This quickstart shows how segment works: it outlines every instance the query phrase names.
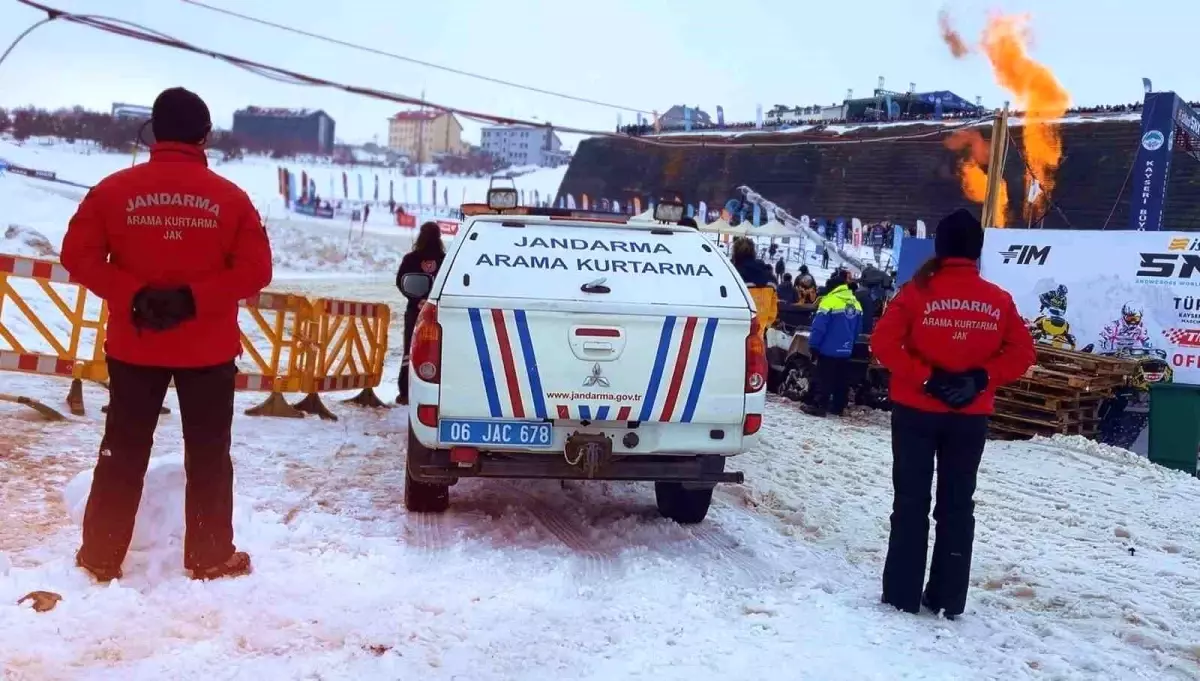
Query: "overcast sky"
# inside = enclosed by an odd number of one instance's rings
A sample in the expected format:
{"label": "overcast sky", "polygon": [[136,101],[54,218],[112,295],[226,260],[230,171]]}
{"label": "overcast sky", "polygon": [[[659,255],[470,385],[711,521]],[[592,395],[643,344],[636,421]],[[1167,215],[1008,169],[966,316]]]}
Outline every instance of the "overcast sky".
{"label": "overcast sky", "polygon": [[[756,103],[799,105],[840,102],[849,87],[866,96],[884,75],[889,89],[950,90],[970,100],[981,94],[986,105],[1000,105],[1005,98],[982,57],[954,61],[938,36],[937,11],[946,5],[966,38],[976,39],[990,8],[1032,13],[1035,57],[1052,67],[1079,105],[1140,100],[1142,75],[1152,78],[1157,89],[1176,89],[1186,97],[1200,97],[1197,68],[1190,58],[1200,19],[1200,0],[754,0],[441,0],[433,2],[386,0],[209,0],[205,2],[291,26],[439,64],[629,107],[625,112],[517,90],[337,46],[231,18],[175,0],[43,0],[61,9],[134,21],[204,47],[332,79],[410,95],[453,106],[592,129],[612,129],[619,115],[631,123],[634,109],[663,111],[674,103],[697,105],[713,114],[722,104],[727,120],[753,120]],[[248,105],[322,108],[336,120],[338,138],[350,142],[386,140],[386,119],[402,107],[347,94],[272,82],[214,60],[63,23],[51,23],[27,38],[0,68],[0,106],[83,106],[107,111],[114,100],[149,105],[160,89],[182,84],[207,99],[218,127],[229,127],[233,110]],[[12,0],[0,0],[0,50],[42,15]],[[478,142],[477,125],[468,124],[468,141]]]}

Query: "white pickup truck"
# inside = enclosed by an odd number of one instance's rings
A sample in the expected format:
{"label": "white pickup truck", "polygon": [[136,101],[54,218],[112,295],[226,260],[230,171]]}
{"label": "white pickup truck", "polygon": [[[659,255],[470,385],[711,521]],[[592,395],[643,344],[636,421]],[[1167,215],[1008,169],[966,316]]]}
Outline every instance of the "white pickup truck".
{"label": "white pickup truck", "polygon": [[706,516],[716,483],[742,481],[742,473],[725,471],[726,459],[754,446],[764,410],[767,369],[764,340],[751,296],[728,260],[694,227],[678,226],[678,205],[661,205],[655,214],[669,222],[637,222],[621,216],[556,209],[517,207],[515,190],[491,189],[488,203],[463,206],[468,217],[435,279],[421,273],[407,275],[400,284],[407,295],[427,298],[416,325],[410,355],[410,411],[405,502],[411,512],[443,512],[449,505],[449,486],[464,477],[579,479],[654,481],[659,512],[680,523],[698,523]]}

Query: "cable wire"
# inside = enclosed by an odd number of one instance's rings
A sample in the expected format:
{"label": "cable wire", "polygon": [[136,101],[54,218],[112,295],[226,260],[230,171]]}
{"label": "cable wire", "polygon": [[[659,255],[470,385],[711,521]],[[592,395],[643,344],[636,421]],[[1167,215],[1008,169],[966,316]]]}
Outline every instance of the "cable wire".
{"label": "cable wire", "polygon": [[[434,103],[423,99],[368,87],[342,83],[204,48],[132,22],[98,15],[76,15],[30,0],[16,0],[20,3],[46,13],[48,17],[23,32],[4,53],[5,58],[18,43],[35,29],[54,20],[66,21],[116,35],[209,57],[266,78],[289,84],[328,88],[389,102],[425,107],[460,116],[472,121],[550,130],[571,134],[618,139],[648,146],[664,148],[783,148],[811,146],[830,146],[848,144],[865,144],[917,140],[946,134],[958,129],[979,125],[992,120],[992,116],[966,120],[959,125],[945,126],[923,133],[854,139],[805,139],[814,133],[775,132],[775,136],[793,137],[791,141],[735,141],[724,139],[713,141],[693,141],[697,134],[683,135],[687,140],[673,141],[664,137],[646,137],[558,125],[552,123],[501,116]],[[769,133],[750,133],[764,136]]]}
{"label": "cable wire", "polygon": [[[1031,224],[1043,222],[1049,209],[1053,209],[1063,221],[1069,230],[1074,228],[1067,216],[1053,197],[1052,192],[1046,192],[1046,208],[1037,220],[1031,220]],[[1010,151],[1014,151],[1017,155],[1025,169],[1026,174],[1031,178],[1036,180],[1036,176],[1026,158],[1021,152],[1019,146],[1014,143],[1011,134],[1007,138],[1007,144]]]}
{"label": "cable wire", "polygon": [[248,15],[195,0],[180,0],[186,4],[222,14],[246,21],[348,48],[478,80],[567,100],[619,110],[650,115],[654,112],[587,98],[505,80],[438,64],[327,36]]}

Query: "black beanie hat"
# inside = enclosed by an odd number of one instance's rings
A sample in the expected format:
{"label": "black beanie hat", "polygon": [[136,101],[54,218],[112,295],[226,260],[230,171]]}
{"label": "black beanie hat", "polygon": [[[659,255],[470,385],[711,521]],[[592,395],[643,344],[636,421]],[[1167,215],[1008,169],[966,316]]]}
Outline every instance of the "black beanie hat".
{"label": "black beanie hat", "polygon": [[826,282],[826,287],[827,291],[832,291],[833,289],[846,283],[847,280],[845,271],[839,268],[833,271]]}
{"label": "black beanie hat", "polygon": [[935,255],[940,258],[961,258],[977,260],[981,257],[984,239],[984,233],[980,222],[967,209],[959,209],[939,221],[935,235]]}
{"label": "black beanie hat", "polygon": [[210,131],[212,126],[209,109],[203,100],[196,94],[181,87],[165,89],[153,102],[151,124],[156,142],[201,143]]}

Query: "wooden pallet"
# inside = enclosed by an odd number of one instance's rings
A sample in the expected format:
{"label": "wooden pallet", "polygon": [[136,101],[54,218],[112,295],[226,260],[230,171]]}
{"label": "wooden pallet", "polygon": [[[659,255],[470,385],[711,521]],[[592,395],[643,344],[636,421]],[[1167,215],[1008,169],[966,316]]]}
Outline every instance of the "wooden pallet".
{"label": "wooden pallet", "polygon": [[1015,439],[1062,434],[1096,437],[1100,420],[1100,410],[1106,400],[1112,397],[1116,390],[1127,385],[1136,368],[1134,361],[1064,350],[1038,345],[1037,350],[1037,364],[1031,367],[1021,379],[996,391],[996,411],[989,422],[993,437]]}

